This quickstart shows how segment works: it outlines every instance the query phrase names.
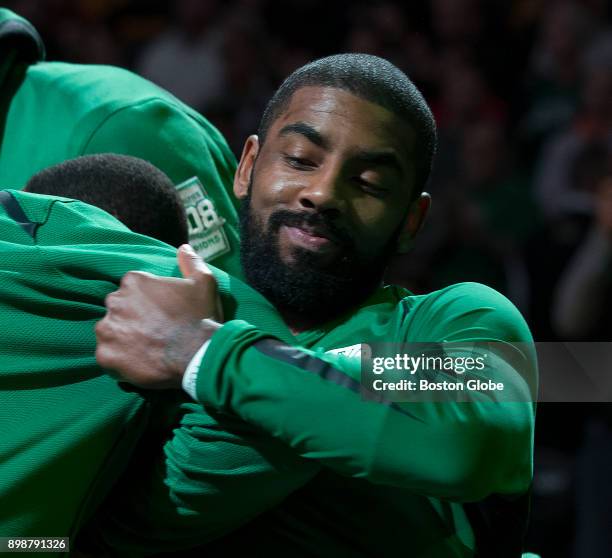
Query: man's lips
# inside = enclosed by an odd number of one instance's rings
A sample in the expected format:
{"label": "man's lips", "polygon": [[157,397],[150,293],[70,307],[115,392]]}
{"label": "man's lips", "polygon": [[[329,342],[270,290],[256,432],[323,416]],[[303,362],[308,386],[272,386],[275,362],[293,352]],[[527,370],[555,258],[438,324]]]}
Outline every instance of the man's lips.
{"label": "man's lips", "polygon": [[326,231],[319,230],[312,228],[306,228],[283,225],[282,227],[285,231],[289,239],[292,243],[312,250],[321,251],[325,251],[337,249],[339,244],[335,237]]}

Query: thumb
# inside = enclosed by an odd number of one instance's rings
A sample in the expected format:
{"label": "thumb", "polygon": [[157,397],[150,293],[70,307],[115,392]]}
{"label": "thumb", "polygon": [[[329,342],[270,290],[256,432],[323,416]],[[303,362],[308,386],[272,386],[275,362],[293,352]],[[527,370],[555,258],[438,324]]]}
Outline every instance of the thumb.
{"label": "thumb", "polygon": [[187,279],[191,278],[196,279],[198,274],[205,274],[209,275],[211,274],[210,270],[203,260],[193,249],[189,244],[184,244],[179,247],[177,254],[178,265],[182,275]]}

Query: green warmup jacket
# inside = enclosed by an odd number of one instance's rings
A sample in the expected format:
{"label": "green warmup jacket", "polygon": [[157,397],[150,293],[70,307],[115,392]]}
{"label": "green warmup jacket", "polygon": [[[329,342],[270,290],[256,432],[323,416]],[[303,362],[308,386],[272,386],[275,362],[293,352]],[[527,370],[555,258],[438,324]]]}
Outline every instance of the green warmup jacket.
{"label": "green warmup jacket", "polygon": [[231,189],[236,162],[224,138],[204,117],[152,83],[126,70],[111,66],[81,65],[43,61],[44,47],[35,29],[24,19],[5,9],[0,10],[0,185],[5,188],[22,189],[31,176],[44,168],[81,155],[111,152],[143,158],[164,171],[176,185],[196,176],[204,188],[204,192],[192,190],[186,205],[191,243],[205,259],[236,277],[241,277],[237,220],[237,203]]}
{"label": "green warmup jacket", "polygon": [[[302,333],[286,344],[252,322],[229,320],[213,337],[202,362],[196,384],[197,395],[205,410],[196,403],[185,403],[174,423],[160,428],[161,436],[147,439],[133,465],[102,514],[102,540],[121,556],[139,556],[164,550],[178,556],[177,550],[221,538],[200,550],[200,556],[271,556],[281,551],[289,556],[372,557],[402,555],[435,558],[475,556],[515,557],[520,555],[521,535],[527,515],[527,493],[532,474],[534,407],[531,399],[536,368],[531,336],[522,317],[507,299],[486,286],[466,282],[418,297],[391,286],[379,289],[358,310],[323,327]],[[505,394],[490,393],[470,402],[432,401],[397,403],[363,400],[360,390],[360,359],[350,356],[355,345],[379,342],[495,342],[519,352],[511,358],[496,345],[489,351],[490,369],[481,378],[505,383]],[[226,534],[266,511],[271,510],[239,530]],[[159,450],[166,435],[171,439]]]}
{"label": "green warmup jacket", "polygon": [[[81,202],[15,191],[0,191],[0,322],[2,331],[0,349],[0,536],[74,536],[81,523],[88,518],[123,469],[146,422],[149,403],[140,394],[124,390],[96,365],[94,324],[105,314],[104,297],[116,288],[122,276],[129,270],[140,269],[163,275],[177,274],[175,249],[153,239],[130,231],[106,212]],[[283,338],[290,335],[268,302],[241,282],[215,269],[227,315],[254,321]],[[243,288],[246,296],[235,296]]]}
{"label": "green warmup jacket", "polygon": [[[375,500],[399,526],[417,525],[418,534],[404,548],[424,556],[470,555],[486,516],[454,501],[487,499],[485,508],[500,516],[489,500],[496,493],[510,496],[523,492],[530,479],[533,411],[522,404],[480,404],[468,412],[460,406],[425,406],[437,421],[431,421],[429,430],[413,432],[414,423],[391,418],[399,407],[363,401],[336,372],[312,382],[310,373],[270,355],[261,365],[304,387],[299,401],[275,381],[267,398],[245,391],[244,372],[229,363],[250,363],[240,355],[253,355],[248,339],[271,336],[321,352],[374,338],[397,339],[375,321],[364,331],[341,328],[333,335],[291,337],[269,304],[239,282],[215,270],[227,306],[225,315],[245,321],[229,323],[217,339],[240,327],[257,328],[234,346],[214,343],[203,364],[219,371],[220,394],[233,400],[221,403],[219,412],[198,387],[206,412],[198,404],[182,404],[178,429],[165,445],[163,461],[125,493],[126,506],[152,500],[145,520],[135,515],[133,533],[126,539],[122,517],[112,515],[112,542],[129,553],[203,543],[239,526],[261,512],[281,503],[306,530],[318,524],[302,512],[311,497],[328,494],[337,505],[323,508],[327,514],[342,513],[342,519],[364,520],[367,514],[354,505],[357,499],[370,511]],[[5,328],[0,356],[3,374],[0,449],[0,534],[73,535],[107,491],[123,467],[147,419],[148,405],[140,395],[122,390],[99,371],[93,359],[93,325],[103,314],[103,298],[129,268],[164,274],[174,273],[174,252],[156,242],[127,232],[103,213],[74,202],[49,202],[45,208],[14,192],[27,219],[1,214],[12,233],[2,240],[7,256],[1,267],[3,293],[0,312]],[[217,254],[212,262],[235,275],[239,274],[235,205],[227,191],[236,164],[221,136],[202,117],[150,82],[118,68],[42,62],[42,44],[28,22],[0,9],[0,113],[3,131],[0,152],[0,184],[22,187],[34,172],[65,159],[88,153],[115,152],[143,157],[164,170],[176,184],[196,174],[222,220],[230,251]],[[490,314],[504,317],[486,334],[496,339],[525,338],[529,335],[519,315],[503,298],[480,286],[467,288],[463,286],[424,297],[452,308],[449,295],[464,301],[469,315]],[[356,526],[336,521],[319,530],[330,542],[316,551],[332,553],[342,544],[369,554],[378,537],[362,523],[348,537],[340,531]],[[403,488],[400,508],[388,508],[386,497],[361,479]],[[289,529],[281,529],[278,540],[288,547],[309,549],[303,537]],[[392,288],[389,308],[428,306]],[[437,458],[431,454],[435,442],[459,431],[466,433]],[[340,357],[336,369],[355,380],[350,364]],[[328,417],[320,410],[332,398],[332,421],[323,426]],[[305,431],[284,430],[298,418],[306,424]],[[449,456],[461,458],[457,471],[448,465]],[[415,459],[415,446],[419,457],[412,469],[406,467],[408,455]],[[349,490],[343,490],[339,475],[348,476]],[[142,527],[155,529],[142,541]],[[342,417],[356,428],[351,437]],[[388,426],[388,439],[382,436],[381,426]],[[246,303],[237,304],[242,288]],[[151,482],[149,495],[139,492]],[[248,380],[245,387],[263,387]],[[160,478],[160,464],[169,465]],[[461,453],[458,445],[470,440]],[[313,458],[327,466],[322,471]]]}
{"label": "green warmup jacket", "polygon": [[[176,426],[156,462],[138,448],[137,472],[114,491],[122,507],[109,506],[103,538],[128,557],[200,544],[219,537],[278,505],[287,506],[286,523],[271,521],[278,533],[267,545],[319,555],[386,555],[401,542],[409,556],[472,556],[479,537],[480,511],[471,513],[466,501],[487,501],[499,515],[529,487],[532,467],[533,406],[529,403],[503,403],[485,398],[475,403],[393,403],[363,400],[357,388],[358,374],[354,359],[322,351],[377,339],[448,340],[472,339],[530,341],[529,333],[520,315],[504,297],[482,285],[462,284],[418,298],[390,286],[379,291],[358,311],[323,328],[292,336],[270,304],[242,282],[214,269],[228,322],[214,335],[198,376],[197,393],[204,405],[184,402],[179,409],[122,389],[95,365],[93,326],[104,313],[104,299],[128,269],[142,269],[162,275],[176,274],[175,251],[162,243],[131,232],[104,211],[78,202],[8,190],[0,196],[0,316],[3,326],[0,374],[0,535],[73,536],[127,464],[150,407],[174,410]],[[498,375],[522,390],[520,373],[499,358]],[[502,513],[505,529],[516,534],[516,515]],[[533,367],[533,354],[521,355]]]}

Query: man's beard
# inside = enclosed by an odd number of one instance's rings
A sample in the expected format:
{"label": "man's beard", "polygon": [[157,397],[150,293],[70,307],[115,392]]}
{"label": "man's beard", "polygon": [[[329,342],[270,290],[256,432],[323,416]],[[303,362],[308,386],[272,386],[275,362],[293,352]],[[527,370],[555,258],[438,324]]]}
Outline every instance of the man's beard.
{"label": "man's beard", "polygon": [[[248,284],[267,298],[291,325],[299,324],[308,328],[323,323],[340,315],[364,301],[381,283],[385,268],[395,247],[397,234],[393,235],[388,244],[374,256],[365,256],[359,253],[349,235],[341,230],[324,213],[300,212],[278,210],[271,215],[266,230],[251,208],[251,186],[248,195],[243,201],[240,209],[241,263]],[[298,247],[292,247],[293,262],[289,266],[281,260],[279,244],[279,231],[282,225],[320,227],[332,233],[339,241],[342,248],[334,264],[322,266],[318,253]]]}

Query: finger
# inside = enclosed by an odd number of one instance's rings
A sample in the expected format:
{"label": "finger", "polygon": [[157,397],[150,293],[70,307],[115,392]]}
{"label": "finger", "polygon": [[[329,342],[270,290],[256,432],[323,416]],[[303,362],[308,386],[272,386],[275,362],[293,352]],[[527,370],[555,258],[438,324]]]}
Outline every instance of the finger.
{"label": "finger", "polygon": [[97,364],[106,370],[104,371],[112,370],[114,362],[114,354],[112,350],[105,344],[98,343],[96,347],[95,353],[95,357]]}
{"label": "finger", "polygon": [[128,271],[122,278],[120,282],[120,290],[127,290],[132,287],[136,287],[144,279],[154,279],[157,277],[152,274],[148,272],[140,271]]}
{"label": "finger", "polygon": [[179,268],[184,278],[190,278],[197,279],[198,275],[212,275],[210,270],[204,261],[193,249],[189,244],[184,244],[179,247],[177,256]]}
{"label": "finger", "polygon": [[121,295],[118,291],[114,291],[110,293],[105,297],[105,306],[108,312],[117,311],[121,306]]}
{"label": "finger", "polygon": [[96,338],[97,346],[99,346],[113,340],[116,337],[113,326],[111,321],[107,315],[101,320],[97,322],[94,329]]}
{"label": "finger", "polygon": [[107,323],[107,319],[106,317],[101,320],[97,322],[94,329],[97,341],[99,342],[100,338],[104,337],[106,333]]}

